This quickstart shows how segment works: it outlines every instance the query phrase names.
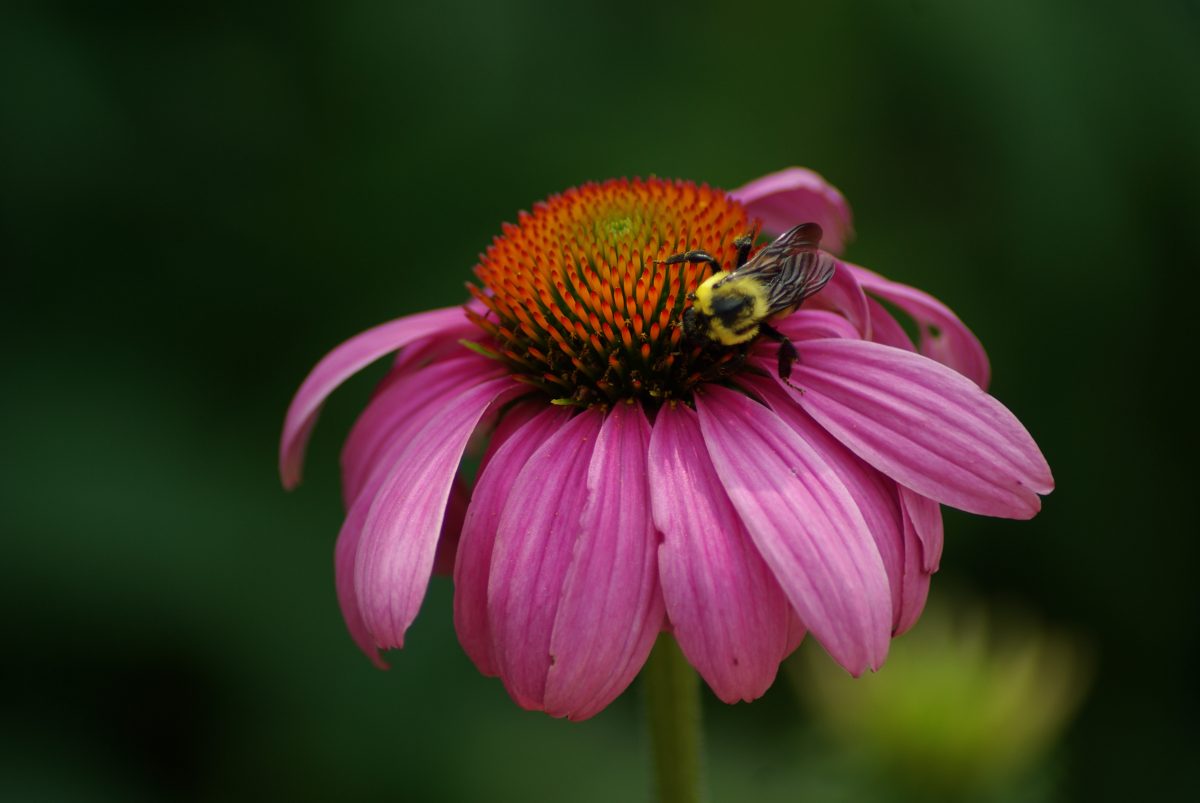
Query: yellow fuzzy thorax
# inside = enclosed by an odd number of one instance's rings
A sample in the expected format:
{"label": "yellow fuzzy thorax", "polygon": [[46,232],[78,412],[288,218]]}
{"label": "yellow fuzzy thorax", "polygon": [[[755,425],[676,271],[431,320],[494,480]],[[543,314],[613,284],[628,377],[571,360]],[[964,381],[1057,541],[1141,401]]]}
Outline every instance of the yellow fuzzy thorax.
{"label": "yellow fuzzy thorax", "polygon": [[[695,308],[708,318],[708,336],[713,340],[728,346],[746,343],[758,336],[760,323],[768,316],[768,287],[756,278],[736,276],[722,271],[714,274],[701,284],[695,292]],[[750,303],[745,303],[732,315],[718,313],[717,306],[723,301],[728,301],[747,298]]]}

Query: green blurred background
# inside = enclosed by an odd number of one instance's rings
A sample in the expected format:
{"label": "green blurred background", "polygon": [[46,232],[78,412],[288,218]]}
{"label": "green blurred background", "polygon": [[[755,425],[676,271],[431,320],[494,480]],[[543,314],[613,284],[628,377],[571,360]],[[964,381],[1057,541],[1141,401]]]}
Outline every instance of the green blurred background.
{"label": "green blurred background", "polygon": [[[1156,789],[1167,800],[1200,793],[1195,773],[1197,620],[1192,358],[1175,344],[1192,341],[1200,184],[1200,11],[1194,2],[825,3],[455,2],[432,4],[349,2],[6,3],[0,13],[0,252],[4,265],[1,511],[5,538],[0,797],[6,800],[644,800],[648,769],[636,688],[594,720],[577,726],[522,711],[468,663],[452,634],[449,580],[439,579],[391,672],[376,672],[345,636],[333,593],[331,551],[341,517],[336,451],[379,369],[350,382],[326,407],[301,490],[285,495],[275,475],[276,441],[290,394],[322,353],[355,332],[405,313],[459,301],[475,257],[504,222],[542,196],[588,179],[656,173],[731,187],[793,163],[817,168],[844,191],[857,213],[851,259],[938,294],[976,330],[992,356],[995,392],[1039,439],[1059,482],[1040,517],[1024,524],[949,513],[946,555],[932,597],[1022,608],[1085,648],[1091,689],[1061,740],[995,799],[1122,800]],[[707,701],[709,769],[715,800],[889,800],[913,794],[885,767],[867,772],[782,678],[762,702],[730,707]],[[908,769],[933,780],[951,769],[934,760]]]}

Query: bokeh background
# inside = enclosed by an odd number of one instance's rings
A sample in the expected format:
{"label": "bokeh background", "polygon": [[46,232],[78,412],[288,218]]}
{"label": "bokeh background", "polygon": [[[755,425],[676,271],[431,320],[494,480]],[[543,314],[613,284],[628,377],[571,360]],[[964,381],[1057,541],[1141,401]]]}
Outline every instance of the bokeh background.
{"label": "bokeh background", "polygon": [[[45,0],[0,9],[0,232],[3,384],[0,393],[0,513],[3,530],[0,798],[13,801],[646,799],[649,767],[636,687],[595,720],[576,725],[521,711],[464,657],[451,630],[449,580],[439,578],[391,671],[375,671],[345,636],[333,593],[331,553],[340,518],[336,450],[379,371],[354,379],[326,407],[300,491],[285,495],[275,475],[276,441],[289,395],[325,350],[374,323],[459,300],[476,255],[514,214],[547,194],[588,179],[657,173],[730,187],[793,163],[817,168],[846,193],[857,215],[851,259],[936,293],[979,333],[994,363],[994,391],[1038,437],[1059,481],[1041,516],[1025,524],[947,514],[947,550],[932,596],[943,609],[970,610],[967,643],[981,639],[982,621],[1011,621],[1008,658],[1032,640],[1040,656],[1008,691],[983,684],[923,726],[921,718],[982,653],[954,659],[932,676],[901,664],[901,648],[920,657],[922,625],[895,645],[898,682],[874,704],[902,711],[853,717],[867,686],[839,687],[847,706],[812,704],[821,651],[809,644],[763,701],[729,708],[707,700],[709,776],[716,800],[896,800],[928,797],[1007,800],[1185,799],[1195,794],[1197,628],[1193,352],[1200,184],[1200,12],[1195,2],[1037,2],[656,3],[638,2],[149,2],[68,4]],[[936,727],[967,727],[988,694],[1008,695],[1011,723],[983,730],[1019,743],[1030,719],[1061,711],[1026,763],[973,786],[956,786],[962,765],[1005,749],[984,738],[967,758],[937,748]]]}

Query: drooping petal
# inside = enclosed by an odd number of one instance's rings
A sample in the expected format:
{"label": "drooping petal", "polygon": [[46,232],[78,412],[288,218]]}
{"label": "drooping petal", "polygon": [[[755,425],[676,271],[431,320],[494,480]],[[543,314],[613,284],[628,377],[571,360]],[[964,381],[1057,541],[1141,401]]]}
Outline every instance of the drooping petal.
{"label": "drooping petal", "polygon": [[899,486],[901,503],[913,527],[922,549],[922,564],[927,572],[933,573],[938,570],[943,548],[943,523],[940,505],[933,500],[923,496],[903,486]]}
{"label": "drooping petal", "polygon": [[889,280],[860,266],[845,264],[846,272],[854,275],[865,290],[889,301],[913,317],[920,330],[919,350],[924,355],[958,371],[986,390],[990,380],[990,364],[982,345],[970,329],[944,304],[932,296],[915,288]]}
{"label": "drooping petal", "polygon": [[450,325],[431,336],[414,341],[397,351],[387,378],[381,384],[381,389],[391,378],[394,373],[402,375],[445,359],[464,354],[464,347],[460,341],[478,338],[479,328],[464,317],[461,321]]}
{"label": "drooping petal", "polygon": [[789,656],[799,647],[807,633],[807,629],[794,609],[789,606],[788,631],[784,656]]}
{"label": "drooping petal", "polygon": [[867,302],[871,323],[871,340],[881,344],[910,351],[916,351],[916,347],[901,325],[885,307],[873,298],[868,297]]}
{"label": "drooping petal", "polygon": [[903,533],[904,541],[902,586],[894,636],[909,631],[919,618],[928,596],[932,572],[923,565],[923,549],[908,510],[901,505],[903,520]]}
{"label": "drooping petal", "polygon": [[481,476],[490,461],[505,442],[527,424],[547,409],[544,400],[533,398],[513,405],[510,409],[506,410],[493,431],[489,435],[486,449],[481,458],[478,473]]}
{"label": "drooping petal", "polygon": [[462,356],[438,362],[407,373],[389,382],[383,390],[376,394],[355,422],[343,446],[341,457],[343,499],[348,509],[357,497],[383,456],[388,453],[397,437],[403,439],[410,436],[415,415],[427,417],[437,410],[445,397],[455,389],[499,376],[505,372],[499,363],[468,353]]}
{"label": "drooping petal", "polygon": [[816,450],[824,461],[831,466],[844,483],[857,503],[882,559],[888,579],[892,603],[892,625],[894,631],[900,616],[905,563],[905,549],[903,523],[896,483],[861,460],[811,418],[773,379],[766,376],[745,375],[738,381],[761,398],[806,442]]}
{"label": "drooping petal", "polygon": [[658,539],[652,522],[647,473],[647,459],[651,430],[640,405],[617,403],[607,414],[597,438],[587,477],[588,500],[580,516],[580,532],[559,602],[550,645],[551,664],[546,681],[545,708],[549,714],[584,720],[602,710],[630,684],[644,663],[664,622],[664,606],[658,579],[657,549]]}
{"label": "drooping petal", "polygon": [[562,407],[541,406],[541,412],[528,418],[528,412],[539,407],[528,404],[519,406],[503,418],[494,438],[497,448],[489,448],[479,473],[464,523],[455,567],[454,616],[456,630],[462,647],[483,674],[493,676],[498,673],[492,658],[491,635],[488,625],[488,584],[497,529],[506,500],[510,498],[517,477],[535,451],[570,419],[570,411]]}
{"label": "drooping petal", "polygon": [[833,253],[840,253],[852,234],[852,218],[849,206],[842,194],[817,173],[806,168],[792,167],[762,177],[730,192],[729,195],[743,204],[751,216],[761,218],[766,232],[778,235],[801,223],[817,222],[823,230],[822,248]]}
{"label": "drooping petal", "polygon": [[842,315],[850,322],[863,338],[870,338],[872,324],[868,304],[868,298],[854,273],[844,268],[844,263],[839,262],[838,267],[833,276],[824,288],[805,302],[806,308],[827,309]]}
{"label": "drooping petal", "polygon": [[716,475],[703,440],[696,413],[684,405],[665,405],[656,416],[649,448],[650,489],[655,525],[664,537],[659,550],[659,570],[667,613],[682,651],[721,700],[730,703],[758,698],[771,686],[788,645],[790,605],[768,567],[763,561]]}
{"label": "drooping petal", "polygon": [[564,583],[581,530],[579,515],[588,501],[588,468],[604,415],[596,409],[581,412],[549,436],[525,464],[509,492],[497,529],[488,586],[488,612],[494,665],[510,695],[524,708],[543,711],[547,676],[552,664],[551,637]]}
{"label": "drooping petal", "polygon": [[504,376],[483,382],[445,400],[435,416],[411,439],[374,495],[357,548],[354,580],[363,621],[380,647],[402,647],[404,634],[419,610],[430,576],[452,482],[470,434],[491,405],[502,403],[529,389]]}
{"label": "drooping petal", "polygon": [[[407,413],[392,432],[385,450],[372,460],[368,468],[353,488],[346,486],[348,514],[339,533],[335,553],[335,577],[338,600],[345,620],[355,642],[379,668],[388,667],[379,656],[375,638],[368,630],[360,609],[355,575],[359,541],[368,513],[383,483],[415,437],[443,408],[443,400],[439,394],[448,394],[454,387],[474,385],[474,370],[459,371],[461,364],[446,366],[430,375],[437,377],[437,381],[418,382],[414,391],[416,403],[407,409]],[[440,547],[446,528],[445,521],[438,542]],[[451,528],[458,526],[449,521]]]}
{"label": "drooping petal", "polygon": [[343,618],[354,642],[378,669],[387,669],[388,665],[380,656],[378,647],[362,616],[355,584],[355,563],[363,526],[370,508],[371,498],[360,498],[350,508],[339,532],[335,547],[335,583],[336,593]]}
{"label": "drooping petal", "polygon": [[961,374],[921,355],[865,341],[826,339],[798,343],[800,357],[791,380],[804,391],[786,388],[808,413],[866,462],[916,493],[970,512],[1010,518],[1031,518],[1040,508],[1039,494],[1049,493],[1054,486],[1049,467],[1033,439],[1010,411]]}
{"label": "drooping petal", "polygon": [[701,428],[717,473],[762,555],[804,623],[835,660],[853,674],[880,666],[887,653],[892,626],[891,593],[884,564],[856,500],[834,467],[771,410],[732,390],[711,385],[695,397]]}
{"label": "drooping petal", "polygon": [[[408,370],[462,353],[462,341],[472,341],[477,343],[483,338],[480,328],[464,315],[433,336],[417,340],[397,353],[393,365],[395,369]],[[469,310],[482,314],[486,308],[475,299],[470,299],[458,309]]]}
{"label": "drooping petal", "polygon": [[346,341],[324,357],[312,370],[301,385],[290,405],[286,416],[280,445],[279,468],[284,486],[290,489],[300,482],[305,448],[321,406],[330,393],[351,376],[377,359],[414,341],[453,327],[464,318],[462,307],[451,307],[407,316],[373,328]]}
{"label": "drooping petal", "polygon": [[461,474],[455,474],[447,504],[441,530],[438,538],[432,574],[436,576],[449,576],[453,571],[470,496],[471,495]]}

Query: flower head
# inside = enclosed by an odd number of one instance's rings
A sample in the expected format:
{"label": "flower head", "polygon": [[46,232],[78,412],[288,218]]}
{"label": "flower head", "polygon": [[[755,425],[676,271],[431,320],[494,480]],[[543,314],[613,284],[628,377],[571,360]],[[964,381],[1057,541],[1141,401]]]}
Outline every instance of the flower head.
{"label": "flower head", "polygon": [[732,351],[719,352],[684,343],[680,322],[688,294],[712,269],[708,266],[664,263],[671,254],[705,246],[726,264],[736,259],[735,239],[751,227],[745,209],[719,191],[689,183],[654,180],[615,180],[574,189],[552,197],[510,225],[481,258],[475,272],[485,288],[469,287],[484,311],[467,310],[467,316],[490,336],[515,376],[563,402],[582,406],[639,400],[647,404],[689,398],[695,385],[727,377],[744,356]]}
{"label": "flower head", "polygon": [[[793,168],[728,193],[682,181],[614,180],[556,194],[506,227],[480,259],[469,304],[410,316],[369,330],[338,347],[317,365],[296,394],[285,423],[279,462],[285,486],[297,484],[305,445],[322,402],[343,379],[384,355],[398,351],[395,363],[348,436],[341,456],[347,517],[336,544],[336,576],[340,604],[354,640],[377,663],[379,649],[402,646],[436,564],[453,565],[455,624],[463,647],[483,673],[499,676],[520,705],[578,719],[596,714],[632,682],[661,630],[670,630],[693,665],[723,701],[754,700],[771,685],[780,662],[808,630],[852,675],[882,665],[891,638],[917,621],[942,549],[940,502],[984,515],[1030,518],[1053,486],[1049,470],[1032,438],[1010,412],[985,392],[988,362],[977,340],[948,308],[926,294],[846,263],[801,310],[773,324],[800,354],[789,382],[776,374],[776,341],[760,338],[735,348],[685,339],[680,323],[691,293],[717,268],[733,271],[744,235],[802,222],[820,223],[828,246],[839,246],[849,232],[849,211],[842,196],[813,172]],[[490,434],[473,489],[457,477],[461,458],[476,433]],[[885,299],[914,318],[922,337],[917,345],[877,299]],[[666,262],[672,254],[707,251],[710,262]]]}

